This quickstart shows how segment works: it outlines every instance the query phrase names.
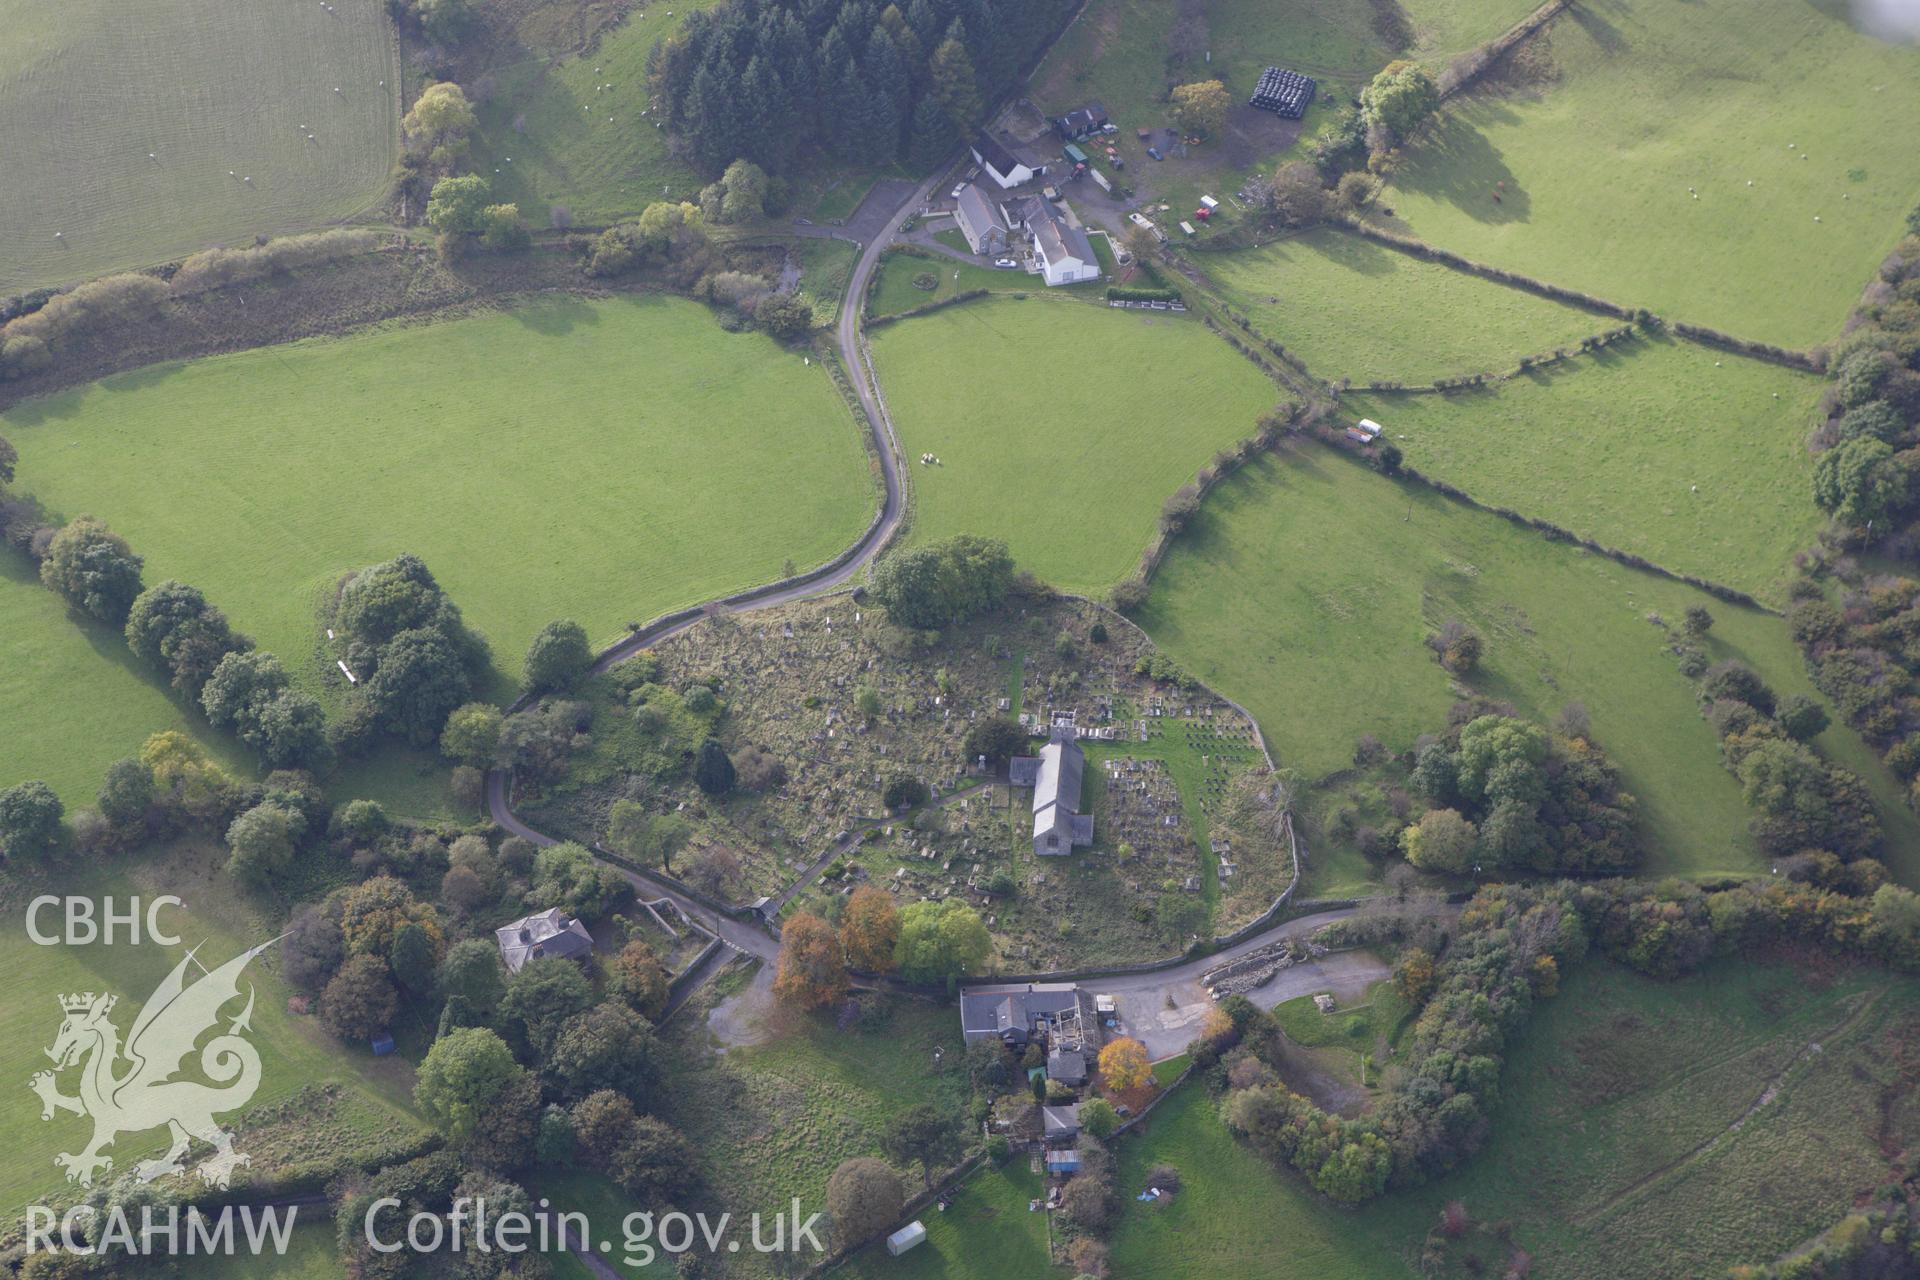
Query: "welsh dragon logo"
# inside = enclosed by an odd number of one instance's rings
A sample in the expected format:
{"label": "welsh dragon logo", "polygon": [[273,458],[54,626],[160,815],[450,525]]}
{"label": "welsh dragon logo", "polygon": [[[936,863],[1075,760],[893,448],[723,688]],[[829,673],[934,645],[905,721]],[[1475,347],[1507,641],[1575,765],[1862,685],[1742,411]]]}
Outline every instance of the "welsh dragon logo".
{"label": "welsh dragon logo", "polygon": [[[172,1141],[162,1158],[138,1162],[134,1176],[142,1183],[186,1169],[183,1160],[195,1138],[215,1148],[195,1169],[206,1183],[225,1189],[235,1169],[251,1160],[233,1148],[234,1135],[217,1124],[214,1116],[244,1107],[260,1085],[261,1065],[257,1050],[243,1035],[249,1028],[255,995],[249,984],[244,1009],[198,1050],[199,1071],[214,1084],[176,1077],[204,1033],[217,1027],[223,1007],[240,996],[240,976],[247,963],[273,943],[269,942],[233,958],[188,986],[185,972],[197,963],[195,947],[158,986],[133,1023],[124,1046],[110,1017],[118,997],[90,992],[60,997],[64,1021],[47,1053],[55,1068],[35,1073],[28,1085],[42,1102],[42,1121],[51,1120],[58,1110],[93,1118],[93,1139],[79,1152],[54,1156],[69,1181],[91,1186],[97,1172],[110,1172],[114,1161],[101,1151],[120,1137],[166,1126]],[[70,1097],[59,1092],[58,1074],[79,1066],[79,1095]]]}

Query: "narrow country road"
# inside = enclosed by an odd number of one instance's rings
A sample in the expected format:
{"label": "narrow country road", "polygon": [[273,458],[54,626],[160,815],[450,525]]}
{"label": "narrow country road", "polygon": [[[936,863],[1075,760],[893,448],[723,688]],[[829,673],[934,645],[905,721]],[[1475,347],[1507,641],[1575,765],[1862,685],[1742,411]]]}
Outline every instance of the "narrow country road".
{"label": "narrow country road", "polygon": [[[737,612],[793,602],[844,584],[861,572],[899,526],[904,509],[904,475],[900,446],[868,356],[863,325],[864,298],[884,251],[908,215],[924,206],[946,170],[942,168],[902,198],[864,246],[850,276],[835,328],[835,346],[868,422],[884,485],[883,503],[867,531],[848,551],[815,571],[715,602]],[[1198,980],[1205,971],[1277,939],[1303,936],[1352,910],[1343,908],[1282,922],[1215,955],[1157,971],[1088,981],[1089,990],[1116,996],[1123,1029],[1142,1039],[1155,1059],[1183,1051],[1211,1000]],[[1360,953],[1344,953],[1297,965],[1258,989],[1251,998],[1265,1007],[1300,994],[1330,989],[1343,998],[1386,974],[1384,966]],[[718,913],[690,898],[679,886],[656,875],[622,866],[616,868],[647,897],[665,897],[720,939],[732,952],[770,962],[778,957],[778,942],[761,926]],[[629,634],[600,655],[593,670],[600,671],[695,625],[705,614],[698,608],[675,613]],[[509,772],[495,768],[487,777],[487,802],[491,818],[504,831],[542,846],[557,841],[527,824],[512,811]],[[798,886],[790,886],[774,899],[782,904]],[[721,966],[710,961],[708,975]]]}
{"label": "narrow country road", "polygon": [[[944,168],[906,195],[887,218],[884,227],[865,244],[850,277],[834,335],[841,362],[868,421],[885,491],[880,510],[864,535],[849,551],[820,569],[729,600],[730,609],[757,609],[790,602],[842,585],[860,572],[898,527],[904,507],[904,484],[897,438],[870,376],[862,329],[863,301],[885,246],[893,239],[906,216],[924,206]],[[685,896],[673,883],[620,867],[629,880],[651,897],[666,897],[736,951],[770,961],[777,953],[777,945],[762,928],[718,915]],[[598,656],[594,670],[601,671],[692,626],[703,615],[692,609],[633,632]],[[487,777],[487,803],[492,820],[507,832],[542,846],[556,841],[521,821],[511,808],[509,772],[495,768]]]}

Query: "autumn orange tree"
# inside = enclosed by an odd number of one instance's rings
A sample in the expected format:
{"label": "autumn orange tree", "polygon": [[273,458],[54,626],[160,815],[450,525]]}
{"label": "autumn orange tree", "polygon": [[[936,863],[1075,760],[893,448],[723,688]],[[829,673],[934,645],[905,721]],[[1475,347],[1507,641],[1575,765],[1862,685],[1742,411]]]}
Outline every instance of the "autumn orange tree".
{"label": "autumn orange tree", "polygon": [[863,884],[849,899],[842,917],[839,936],[846,964],[851,968],[870,973],[883,973],[893,969],[900,928],[898,912],[891,894],[876,886]]}
{"label": "autumn orange tree", "polygon": [[1145,1084],[1151,1078],[1151,1067],[1145,1047],[1139,1040],[1129,1037],[1120,1037],[1101,1048],[1098,1058],[1100,1076],[1111,1091],[1125,1092]]}
{"label": "autumn orange tree", "polygon": [[782,927],[782,941],[773,991],[780,1000],[804,1009],[816,1009],[832,1003],[845,993],[848,983],[839,940],[830,924],[816,914],[801,912]]}

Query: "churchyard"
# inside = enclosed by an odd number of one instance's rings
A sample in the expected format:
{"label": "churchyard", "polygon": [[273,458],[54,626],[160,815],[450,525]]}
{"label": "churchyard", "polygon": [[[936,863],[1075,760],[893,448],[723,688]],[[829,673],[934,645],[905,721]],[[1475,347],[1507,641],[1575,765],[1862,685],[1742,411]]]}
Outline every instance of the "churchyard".
{"label": "churchyard", "polygon": [[[1036,596],[932,637],[901,631],[868,606],[845,597],[705,620],[639,659],[654,670],[639,711],[629,700],[620,668],[588,683],[593,744],[556,783],[521,800],[523,813],[581,840],[603,839],[614,802],[625,799],[687,820],[687,846],[674,852],[672,870],[708,892],[742,903],[808,881],[786,908],[818,907],[864,883],[884,883],[904,901],[957,896],[977,905],[1000,941],[1002,965],[1015,970],[1173,954],[1195,937],[1231,931],[1265,911],[1292,875],[1276,802],[1250,722],[1210,692],[1161,666],[1162,680],[1138,669],[1154,650],[1144,635],[1095,605]],[[1037,857],[1031,847],[1030,790],[979,772],[962,745],[970,728],[992,717],[1015,717],[1034,735],[1061,721],[1074,723],[1087,753],[1088,810],[1094,815],[1095,845],[1064,858]],[[736,754],[757,747],[784,769],[785,783],[723,801],[704,795],[685,772],[685,759],[709,732]],[[926,800],[889,812],[882,793],[899,777],[924,784]],[[713,711],[688,711],[688,692],[710,690]]]}

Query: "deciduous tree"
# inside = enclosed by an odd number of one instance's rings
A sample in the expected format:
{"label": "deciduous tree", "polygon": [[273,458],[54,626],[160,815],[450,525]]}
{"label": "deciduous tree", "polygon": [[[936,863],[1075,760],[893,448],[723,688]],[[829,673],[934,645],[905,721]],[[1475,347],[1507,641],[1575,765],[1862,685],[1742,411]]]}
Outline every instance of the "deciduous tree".
{"label": "deciduous tree", "polygon": [[1144,1045],[1137,1039],[1122,1036],[1112,1040],[1101,1049],[1098,1058],[1099,1069],[1102,1079],[1111,1090],[1122,1092],[1133,1090],[1147,1083],[1152,1077],[1151,1065]]}
{"label": "deciduous tree", "polygon": [[839,940],[847,965],[862,972],[878,974],[891,971],[895,964],[900,931],[899,913],[891,894],[875,885],[867,884],[857,888],[848,900],[840,921]]}
{"label": "deciduous tree", "polygon": [[778,970],[774,984],[775,994],[784,1001],[803,1009],[816,1009],[837,1001],[847,990],[847,975],[839,941],[832,928],[825,920],[809,912],[799,912],[782,926]]}

